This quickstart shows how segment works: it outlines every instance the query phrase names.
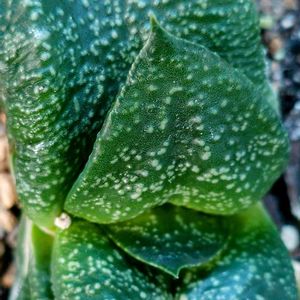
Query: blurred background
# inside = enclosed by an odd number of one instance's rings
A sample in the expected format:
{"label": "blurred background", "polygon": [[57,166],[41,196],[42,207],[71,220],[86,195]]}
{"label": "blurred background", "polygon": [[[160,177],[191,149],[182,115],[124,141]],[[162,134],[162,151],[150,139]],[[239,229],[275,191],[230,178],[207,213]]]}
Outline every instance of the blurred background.
{"label": "blurred background", "polygon": [[[280,98],[283,120],[289,134],[291,146],[290,162],[285,172],[274,185],[269,194],[265,197],[264,202],[279,230],[283,241],[288,249],[292,258],[296,276],[300,289],[300,0],[256,0],[260,11],[260,19],[262,39],[266,48],[269,65],[270,78]],[[20,213],[18,206],[13,180],[9,171],[9,148],[5,128],[6,118],[4,113],[0,113],[0,299],[7,299],[8,291],[14,280],[15,268],[13,262],[13,251],[16,245],[17,226]]]}

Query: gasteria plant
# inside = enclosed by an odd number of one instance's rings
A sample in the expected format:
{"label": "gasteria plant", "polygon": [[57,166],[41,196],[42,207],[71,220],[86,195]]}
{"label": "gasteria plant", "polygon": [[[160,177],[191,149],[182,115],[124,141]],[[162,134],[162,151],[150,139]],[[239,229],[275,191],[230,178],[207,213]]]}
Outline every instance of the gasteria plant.
{"label": "gasteria plant", "polygon": [[0,0],[0,64],[2,104],[7,112],[9,133],[12,152],[12,164],[23,212],[19,233],[17,256],[18,271],[10,299],[51,299],[74,300],[96,299],[257,300],[297,300],[293,273],[288,255],[271,221],[258,202],[283,170],[288,156],[287,137],[279,117],[277,101],[266,77],[264,53],[260,42],[258,22],[254,3],[250,0],[50,0]]}

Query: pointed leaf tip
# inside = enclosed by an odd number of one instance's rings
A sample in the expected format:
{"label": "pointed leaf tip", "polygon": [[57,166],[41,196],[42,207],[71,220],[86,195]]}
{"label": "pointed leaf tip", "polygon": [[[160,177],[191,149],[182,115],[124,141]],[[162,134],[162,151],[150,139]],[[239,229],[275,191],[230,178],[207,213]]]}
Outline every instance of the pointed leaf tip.
{"label": "pointed leaf tip", "polygon": [[[128,79],[107,117],[107,121],[100,131],[89,161],[69,194],[65,203],[65,210],[71,214],[95,222],[105,224],[129,220],[143,213],[147,209],[168,202],[208,213],[219,214],[232,214],[249,206],[261,198],[281,172],[286,160],[286,139],[284,130],[278,116],[268,104],[261,100],[261,95],[243,73],[231,66],[213,51],[184,39],[178,38],[160,27],[152,16],[151,21],[154,30],[132,66]],[[244,165],[247,161],[252,162],[246,171]],[[128,190],[128,182],[133,182]]]}
{"label": "pointed leaf tip", "polygon": [[160,27],[157,19],[154,13],[152,12],[150,12],[149,15],[150,23],[152,31],[154,31],[152,30],[156,27]]}
{"label": "pointed leaf tip", "polygon": [[162,33],[166,33],[167,35],[167,31],[165,31],[163,27],[162,27],[157,19],[155,14],[152,12],[150,12],[149,15],[150,23],[151,33],[158,32]]}

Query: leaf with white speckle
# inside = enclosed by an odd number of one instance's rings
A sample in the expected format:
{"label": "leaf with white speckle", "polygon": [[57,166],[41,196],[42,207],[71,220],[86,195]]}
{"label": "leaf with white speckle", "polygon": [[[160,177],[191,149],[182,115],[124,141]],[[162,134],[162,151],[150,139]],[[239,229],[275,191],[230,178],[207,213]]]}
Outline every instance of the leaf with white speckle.
{"label": "leaf with white speckle", "polygon": [[129,262],[124,254],[120,251],[115,246],[96,225],[83,221],[75,220],[70,227],[66,230],[58,232],[55,240],[52,267],[54,293],[57,299],[63,300],[120,299],[146,299],[165,300],[172,298],[165,289],[163,283],[158,285],[144,273],[137,269],[133,264]]}
{"label": "leaf with white speckle", "polygon": [[[132,1],[112,0],[108,2],[93,0],[59,1],[28,1],[13,0],[0,3],[0,78],[1,82],[0,103],[4,98],[8,119],[8,128],[14,156],[14,167],[19,197],[27,214],[36,222],[43,226],[53,226],[53,219],[60,214],[65,197],[90,153],[96,134],[102,125],[104,117],[110,106],[133,61],[149,31],[148,16],[149,11],[155,12],[169,31],[175,35],[203,45],[217,53],[228,62],[247,76],[256,86],[262,95],[261,100],[268,99],[272,102],[274,98],[266,77],[264,54],[259,38],[258,18],[253,1],[249,0],[169,1]],[[209,157],[208,151],[203,157]],[[153,131],[151,125],[148,130]]]}
{"label": "leaf with white speckle", "polygon": [[282,242],[276,229],[260,205],[251,208],[244,212],[230,218],[233,228],[232,236],[227,250],[223,252],[223,257],[220,258],[213,269],[204,275],[195,271],[187,271],[182,282],[182,286],[178,288],[177,300],[239,300],[243,299],[260,300],[297,300],[297,293],[295,282],[294,273],[291,264],[289,255]]}
{"label": "leaf with white speckle", "polygon": [[[53,227],[53,221],[60,213],[67,193],[80,172],[91,151],[97,133],[101,127],[106,113],[119,88],[118,86],[127,73],[128,67],[122,76],[122,63],[118,63],[118,69],[110,59],[121,60],[115,53],[122,53],[122,37],[116,39],[111,36],[111,32],[116,30],[115,23],[122,19],[120,12],[121,0],[112,0],[108,6],[102,1],[62,1],[58,0],[46,1],[16,1],[5,1],[4,12],[7,28],[3,34],[0,47],[0,60],[1,98],[3,91],[8,119],[8,127],[13,154],[13,159],[18,195],[26,213],[34,222],[46,227]],[[119,37],[124,29],[118,29]]]}
{"label": "leaf with white speckle", "polygon": [[174,204],[213,214],[232,214],[251,205],[264,195],[281,172],[287,160],[287,136],[276,113],[268,103],[261,100],[261,95],[247,78],[214,53],[203,47],[175,37],[162,29],[156,22],[152,19],[152,32],[146,44],[133,65],[126,84],[120,93],[99,134],[92,153],[85,168],[72,188],[66,200],[65,207],[70,213],[94,222],[109,223],[130,219],[150,208],[170,201]]}
{"label": "leaf with white speckle", "polygon": [[228,225],[224,222],[222,217],[209,216],[195,211],[166,204],[163,206],[155,208],[132,220],[113,225],[107,226],[107,232],[114,242],[130,255],[137,259],[160,269],[168,273],[177,278],[181,269],[203,265],[207,263],[220,254],[227,244],[229,232]]}
{"label": "leaf with white speckle", "polygon": [[23,216],[18,231],[18,247],[16,253],[16,261],[17,267],[16,278],[10,293],[10,300],[17,300],[38,299],[49,300],[54,299],[51,288],[50,277],[50,267],[52,247],[53,237],[43,232],[29,221],[26,217]]}
{"label": "leaf with white speckle", "polygon": [[174,0],[144,0],[142,1],[128,1],[125,20],[130,31],[136,33],[129,36],[131,40],[137,43],[141,40],[146,40],[149,29],[149,25],[146,21],[149,13],[154,13],[158,18],[165,29],[176,36],[205,46],[212,51],[217,53],[232,66],[240,71],[250,79],[255,85],[262,95],[261,100],[270,102],[273,107],[278,111],[278,102],[272,90],[267,77],[265,54],[261,41],[259,21],[256,4],[254,0],[205,0],[201,1],[197,0],[182,1]]}

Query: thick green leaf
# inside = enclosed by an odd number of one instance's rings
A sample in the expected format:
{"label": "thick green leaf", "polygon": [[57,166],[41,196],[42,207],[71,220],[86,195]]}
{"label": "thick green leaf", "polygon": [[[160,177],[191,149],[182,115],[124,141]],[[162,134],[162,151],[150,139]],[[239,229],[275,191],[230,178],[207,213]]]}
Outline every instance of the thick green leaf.
{"label": "thick green leaf", "polygon": [[129,263],[124,254],[117,250],[113,244],[97,226],[87,222],[75,220],[67,230],[58,232],[55,242],[52,268],[53,276],[53,285],[55,296],[59,300],[114,299],[145,299],[166,300],[170,298],[163,283],[159,285],[154,284],[146,274],[141,272],[131,263]]}
{"label": "thick green leaf", "polygon": [[18,247],[16,253],[16,261],[17,267],[16,278],[10,294],[10,300],[49,300],[53,299],[50,281],[50,264],[53,238],[49,235],[43,232],[29,221],[24,215],[19,226],[18,237]]}
{"label": "thick green leaf", "polygon": [[66,195],[88,157],[96,134],[102,125],[103,119],[128,71],[130,66],[148,34],[148,12],[154,11],[169,31],[178,36],[203,45],[216,52],[255,83],[263,98],[274,99],[266,79],[264,57],[259,37],[259,30],[255,8],[251,0],[167,1],[163,0],[151,1],[114,0],[109,2],[96,0],[41,1],[3,0],[0,5],[0,103],[5,99],[11,143],[14,149],[14,160],[18,193],[28,215],[36,222],[44,226],[52,226],[54,217],[59,214]]}
{"label": "thick green leaf", "polygon": [[255,1],[251,0],[207,0],[203,1],[195,0],[186,1],[172,0],[156,0],[158,1],[146,0],[141,1],[135,0],[128,0],[126,8],[126,21],[132,34],[128,37],[134,42],[139,44],[140,40],[144,40],[148,37],[149,25],[145,21],[150,12],[155,14],[161,22],[162,26],[168,31],[174,35],[202,45],[217,53],[230,64],[242,72],[255,84],[256,88],[260,90],[262,100],[268,100],[278,110],[278,105],[267,79],[266,72],[265,54],[261,42],[259,22]]}
{"label": "thick green leaf", "polygon": [[252,208],[229,219],[233,227],[231,241],[226,252],[213,269],[204,276],[196,271],[188,271],[184,278],[182,287],[180,288],[176,299],[181,300],[263,300],[297,300],[297,295],[294,274],[288,253],[283,245],[277,232],[269,218],[261,207],[252,207]]}
{"label": "thick green leaf", "polygon": [[223,218],[210,216],[191,210],[170,205],[166,205],[152,209],[146,213],[132,220],[113,225],[107,226],[107,231],[114,242],[129,254],[135,258],[145,263],[158,268],[178,278],[180,270],[184,268],[202,265],[210,261],[211,259],[220,254],[227,244],[229,232],[227,224],[223,222]]}
{"label": "thick green leaf", "polygon": [[145,46],[137,58],[130,72],[125,86],[120,93],[99,134],[92,153],[85,168],[69,194],[65,206],[66,210],[75,215],[98,223],[109,223],[129,219],[143,212],[148,208],[170,201],[175,204],[214,214],[231,214],[250,205],[261,198],[281,172],[287,157],[287,138],[278,116],[268,103],[261,100],[261,95],[244,75],[229,65],[216,54],[203,47],[175,37],[162,29],[153,21],[151,34]]}
{"label": "thick green leaf", "polygon": [[50,270],[51,255],[52,253],[53,237],[43,232],[37,227],[34,225],[32,228],[32,257],[30,261],[29,270],[29,279],[31,294],[31,299],[41,300],[54,299],[53,294],[51,289]]}
{"label": "thick green leaf", "polygon": [[[35,222],[45,226],[53,226],[53,220],[60,212],[67,193],[88,157],[96,135],[103,122],[103,117],[110,106],[109,101],[117,93],[119,82],[126,76],[127,70],[122,76],[122,58],[123,38],[119,38],[124,30],[119,25],[123,18],[119,11],[123,1],[115,0],[107,4],[103,1],[62,1],[58,0],[48,1],[34,1],[12,0],[3,3],[7,26],[0,48],[0,69],[1,85],[4,89],[4,95],[8,117],[8,125],[11,143],[14,149],[14,167],[19,197],[27,213]],[[112,58],[118,62],[118,71],[112,62]]]}

